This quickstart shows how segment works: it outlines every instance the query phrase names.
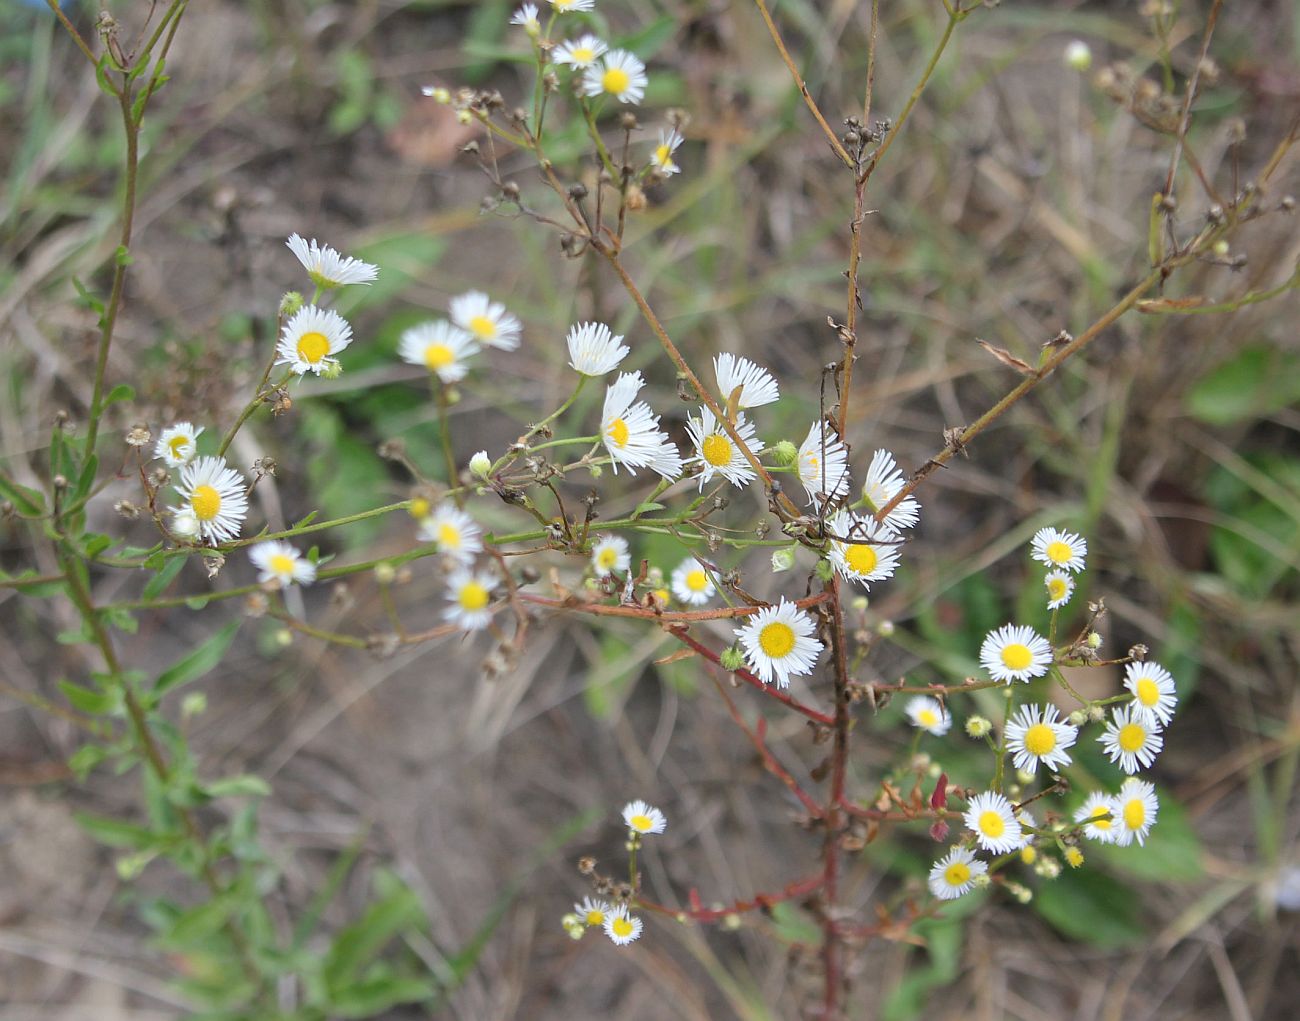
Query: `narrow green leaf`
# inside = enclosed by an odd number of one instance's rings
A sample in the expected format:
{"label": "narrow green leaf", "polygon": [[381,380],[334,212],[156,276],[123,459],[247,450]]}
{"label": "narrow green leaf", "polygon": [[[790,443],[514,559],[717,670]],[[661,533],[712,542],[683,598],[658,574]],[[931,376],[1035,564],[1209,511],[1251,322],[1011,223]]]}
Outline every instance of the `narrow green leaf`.
{"label": "narrow green leaf", "polygon": [[94,839],[111,846],[141,849],[159,846],[160,842],[165,842],[171,839],[170,835],[158,834],[145,827],[110,818],[97,816],[82,812],[74,812],[74,818]]}
{"label": "narrow green leaf", "polygon": [[1036,911],[1055,928],[1068,937],[1097,947],[1116,948],[1140,942],[1146,934],[1140,920],[1139,902],[1133,890],[1109,877],[1087,869],[1083,871],[1066,873],[1041,887],[1031,903]]}
{"label": "narrow green leaf", "polygon": [[98,457],[92,453],[86,459],[79,476],[73,494],[73,499],[78,500],[86,496],[90,491],[94,483],[98,467]]}
{"label": "narrow green leaf", "polygon": [[213,798],[240,796],[267,796],[272,792],[269,783],[257,776],[245,774],[215,781],[205,785],[206,793]]}
{"label": "narrow green leaf", "polygon": [[119,402],[129,402],[134,400],[136,395],[133,387],[127,384],[117,384],[104,399],[104,408]]}
{"label": "narrow green leaf", "polygon": [[175,663],[160,675],[153,688],[155,695],[161,695],[176,687],[192,682],[205,674],[220,662],[234,638],[240,622],[236,620],[229,623],[196,649]]}
{"label": "narrow green leaf", "polygon": [[329,988],[340,991],[356,980],[362,967],[371,961],[391,939],[404,930],[418,926],[424,919],[423,910],[415,893],[404,887],[371,904],[361,919],[340,931],[328,952],[323,967],[323,974]]}
{"label": "narrow green leaf", "polygon": [[119,691],[113,690],[106,692],[97,691],[77,685],[65,680],[60,680],[57,685],[72,706],[82,712],[94,715],[100,715],[112,712],[121,705],[121,695]]}
{"label": "narrow green leaf", "polygon": [[144,587],[142,595],[144,599],[149,600],[157,597],[174,581],[184,567],[187,560],[187,557],[177,556],[165,561],[163,565]]}
{"label": "narrow green leaf", "polygon": [[20,485],[0,473],[0,497],[12,503],[20,515],[31,517],[42,516],[45,512],[44,497],[39,491]]}

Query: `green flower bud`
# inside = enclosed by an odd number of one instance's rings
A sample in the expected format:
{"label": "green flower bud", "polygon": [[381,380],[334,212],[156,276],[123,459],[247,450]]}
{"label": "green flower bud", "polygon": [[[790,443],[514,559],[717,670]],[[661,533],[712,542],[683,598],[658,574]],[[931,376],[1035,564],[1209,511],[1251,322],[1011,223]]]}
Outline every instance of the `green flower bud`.
{"label": "green flower bud", "polygon": [[279,306],[279,315],[286,318],[290,317],[300,310],[304,303],[304,299],[301,293],[294,291],[288,291],[282,297]]}
{"label": "green flower bud", "polygon": [[782,440],[772,447],[771,451],[777,464],[784,467],[792,466],[798,458],[798,446],[787,440]]}
{"label": "green flower bud", "polygon": [[771,555],[771,565],[774,573],[780,573],[792,568],[795,561],[795,550],[793,546],[781,547],[774,550]]}
{"label": "green flower bud", "polygon": [[744,657],[742,651],[734,645],[721,652],[720,661],[723,668],[729,671],[734,671],[744,666]]}
{"label": "green flower bud", "polygon": [[982,739],[988,735],[991,731],[992,725],[989,720],[981,716],[976,715],[971,717],[966,721],[965,726],[966,733],[972,738],[977,739]]}

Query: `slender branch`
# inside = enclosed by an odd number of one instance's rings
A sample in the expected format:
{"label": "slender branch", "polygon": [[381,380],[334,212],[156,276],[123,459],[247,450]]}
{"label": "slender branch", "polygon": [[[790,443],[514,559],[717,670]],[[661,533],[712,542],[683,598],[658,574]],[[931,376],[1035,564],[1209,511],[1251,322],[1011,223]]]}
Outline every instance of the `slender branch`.
{"label": "slender branch", "polygon": [[1163,192],[1166,197],[1172,194],[1178,164],[1184,150],[1185,138],[1190,125],[1191,108],[1196,94],[1202,67],[1204,66],[1213,34],[1222,5],[1222,0],[1214,0],[1208,15],[1199,56],[1187,85],[1177,133]]}
{"label": "slender branch", "polygon": [[[822,877],[818,875],[792,882],[775,894],[756,894],[748,901],[740,900],[720,908],[707,909],[700,906],[684,909],[673,908],[640,897],[636,898],[636,904],[643,909],[676,918],[708,923],[721,920],[731,915],[736,915],[759,909],[765,910],[778,903],[809,895],[821,887]],[[693,896],[693,900],[698,902],[698,898]]]}

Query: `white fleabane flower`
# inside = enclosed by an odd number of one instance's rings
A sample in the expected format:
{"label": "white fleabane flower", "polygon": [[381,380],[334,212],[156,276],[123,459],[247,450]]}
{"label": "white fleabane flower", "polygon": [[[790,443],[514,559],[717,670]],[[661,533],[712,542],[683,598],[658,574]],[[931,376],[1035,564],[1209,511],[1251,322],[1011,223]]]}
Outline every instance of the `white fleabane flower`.
{"label": "white fleabane flower", "polygon": [[713,582],[701,563],[695,557],[689,557],[673,570],[670,581],[672,593],[681,603],[697,606],[705,604],[716,592]]}
{"label": "white fleabane flower", "polygon": [[623,336],[613,334],[609,326],[601,322],[576,323],[567,334],[566,342],[570,356],[570,366],[582,375],[594,377],[604,375],[616,368],[631,349],[622,344]]}
{"label": "white fleabane flower", "polygon": [[199,457],[184,466],[181,471],[179,484],[175,488],[184,501],[183,509],[190,511],[197,520],[199,532],[204,540],[214,544],[236,538],[248,511],[248,503],[245,481],[239,472],[228,466],[224,457]]}
{"label": "white fleabane flower", "polygon": [[811,617],[783,597],[778,605],[766,607],[750,617],[749,622],[743,627],[735,629],[750,669],[764,684],[772,683],[774,675],[780,688],[788,687],[790,676],[811,673],[823,649],[823,643],[814,637],[815,625]]}
{"label": "white fleabane flower", "polygon": [[[710,410],[702,405],[698,418],[692,417],[687,421],[687,430],[697,455],[686,460],[686,464],[699,463],[702,469],[699,476],[700,490],[717,474],[738,488],[743,488],[756,478],[756,473],[737,444],[731,438]],[[739,412],[735,424],[736,431],[750,451],[756,455],[763,450],[763,443],[757,439],[754,426]]]}
{"label": "white fleabane flower", "polygon": [[664,175],[671,176],[680,172],[680,168],[673,159],[673,155],[683,141],[683,137],[677,127],[670,130],[660,130],[659,142],[651,156],[651,164]]}
{"label": "white fleabane flower", "polygon": [[594,0],[549,0],[556,13],[566,13],[588,11],[594,9]]}
{"label": "white fleabane flower", "polygon": [[[874,512],[888,504],[905,486],[905,480],[892,454],[888,450],[880,449],[873,454],[862,489],[862,497],[869,509]],[[920,503],[914,498],[908,495],[886,517],[883,523],[896,530],[914,527],[919,520]]]}
{"label": "white fleabane flower", "polygon": [[581,69],[588,68],[608,50],[607,45],[595,35],[588,33],[575,40],[566,40],[555,47],[551,59],[556,65],[567,65]]}
{"label": "white fleabane flower", "polygon": [[1118,828],[1119,810],[1113,798],[1103,792],[1097,791],[1089,794],[1082,806],[1076,811],[1073,818],[1075,822],[1084,824],[1082,832],[1089,838],[1104,843],[1115,843]]}
{"label": "white fleabane flower", "polygon": [[443,617],[464,630],[479,630],[488,626],[492,616],[489,606],[492,591],[496,585],[496,577],[489,572],[472,572],[462,566],[448,575],[446,598],[451,605],[443,610]]}
{"label": "white fleabane flower", "polygon": [[168,467],[180,467],[191,461],[197,452],[197,439],[204,431],[204,427],[195,427],[191,422],[179,422],[163,430],[155,446],[154,457],[163,459]]}
{"label": "white fleabane flower", "polygon": [[735,406],[741,410],[765,405],[779,400],[779,387],[774,377],[765,369],[750,360],[728,353],[722,353],[715,357],[714,364],[717,383],[724,403],[729,402],[733,392],[738,388],[742,390]]}
{"label": "white fleabane flower", "polygon": [[636,56],[622,49],[607,52],[603,57],[600,64],[593,64],[585,69],[583,80],[583,91],[590,98],[610,93],[622,103],[639,104],[643,98],[648,81],[643,64]]}
{"label": "white fleabane flower", "polygon": [[470,562],[483,549],[481,529],[467,513],[450,503],[444,503],[422,520],[417,536],[421,541],[436,543],[439,552],[463,564]]}
{"label": "white fleabane flower", "polygon": [[1078,728],[1061,721],[1057,706],[1049,704],[1043,707],[1028,705],[1022,706],[1006,726],[1006,747],[1012,753],[1015,767],[1026,772],[1035,772],[1040,762],[1048,768],[1058,770],[1071,763],[1071,757],[1065,750],[1073,745],[1077,738]]}
{"label": "white fleabane flower", "polygon": [[446,384],[462,380],[468,371],[467,359],[479,350],[479,345],[468,332],[445,321],[423,323],[407,329],[401,334],[398,350],[399,356],[408,363],[423,366]]}
{"label": "white fleabane flower", "polygon": [[575,902],[574,911],[586,926],[603,926],[605,919],[613,910],[612,906],[609,901],[588,896],[580,904]]}
{"label": "white fleabane flower", "polygon": [[1132,705],[1150,715],[1163,727],[1171,721],[1177,701],[1174,678],[1166,669],[1152,661],[1130,663],[1126,666],[1125,687],[1135,696]]}
{"label": "white fleabane flower", "polygon": [[630,557],[629,546],[626,540],[619,536],[601,535],[593,545],[591,559],[593,569],[597,577],[605,577],[616,571],[626,573],[630,567]]}
{"label": "white fleabane flower", "polygon": [[1087,552],[1087,542],[1080,535],[1052,528],[1042,528],[1034,536],[1031,543],[1031,555],[1033,559],[1050,567],[1071,572],[1078,572],[1084,569]]}
{"label": "white fleabane flower", "polygon": [[626,905],[619,905],[604,917],[603,929],[607,936],[617,945],[621,946],[629,944],[639,938],[643,928],[642,919],[630,915]]}
{"label": "white fleabane flower", "polygon": [[529,35],[535,36],[540,33],[540,23],[538,17],[538,7],[532,3],[525,3],[515,11],[510,20],[510,24],[523,27]]}
{"label": "white fleabane flower", "polygon": [[675,479],[681,474],[682,462],[680,454],[664,432],[659,430],[659,418],[645,401],[634,402],[644,382],[639,372],[620,374],[615,383],[608,386],[602,414],[601,437],[617,472],[619,465],[624,465],[634,476],[637,468],[648,467],[669,479]]}
{"label": "white fleabane flower", "polygon": [[823,422],[817,422],[811,426],[808,435],[799,449],[797,465],[799,477],[807,492],[810,503],[824,503],[835,504],[847,494],[850,483],[846,448],[835,431]]}
{"label": "white fleabane flower", "polygon": [[1010,683],[1015,680],[1026,681],[1046,674],[1053,660],[1051,645],[1029,627],[1007,624],[986,636],[980,651],[980,663],[994,680]]}
{"label": "white fleabane flower", "polygon": [[369,284],[377,278],[378,266],[350,257],[343,256],[332,247],[318,245],[315,239],[307,241],[295,232],[287,240],[286,244],[305,269],[314,284],[323,289],[332,289],[351,284]]}
{"label": "white fleabane flower", "polygon": [[898,565],[900,536],[887,527],[881,525],[872,518],[857,515],[841,508],[827,521],[827,532],[829,536],[828,553],[831,564],[843,578],[861,583],[869,588],[870,583],[892,577]]}
{"label": "white fleabane flower", "polygon": [[522,327],[517,317],[507,311],[504,304],[492,301],[486,293],[471,291],[454,298],[449,305],[449,315],[454,324],[467,332],[480,344],[509,351],[518,349]]}
{"label": "white fleabane flower", "polygon": [[971,800],[964,816],[965,825],[974,832],[981,847],[995,854],[1009,853],[1020,848],[1025,842],[1020,822],[1016,819],[1010,802],[1002,795],[995,792],[986,792],[977,795]]}
{"label": "white fleabane flower", "polygon": [[278,342],[276,364],[288,364],[294,374],[303,375],[309,370],[318,375],[338,364],[336,356],[353,342],[351,327],[345,319],[332,309],[322,309],[314,305],[305,305],[296,312],[285,325]]}
{"label": "white fleabane flower", "polygon": [[936,736],[941,736],[947,733],[951,725],[951,718],[941,703],[935,698],[928,696],[920,696],[910,699],[904,710],[913,726],[926,731]]}
{"label": "white fleabane flower", "polygon": [[931,892],[937,897],[945,900],[954,899],[963,895],[973,888],[975,877],[987,874],[987,864],[976,859],[971,850],[955,845],[947,855],[933,865],[929,875],[928,885]]}
{"label": "white fleabane flower", "polygon": [[1107,723],[1105,732],[1098,739],[1108,757],[1119,765],[1124,772],[1131,775],[1151,765],[1164,745],[1158,718],[1131,703],[1114,709],[1111,721]]}
{"label": "white fleabane flower", "polygon": [[300,552],[287,542],[274,540],[256,544],[249,551],[249,557],[259,572],[257,580],[261,583],[277,581],[282,589],[295,582],[301,585],[307,585],[314,581],[316,576],[316,565],[302,556]]}
{"label": "white fleabane flower", "polygon": [[642,835],[659,834],[665,831],[667,823],[666,818],[661,811],[642,800],[635,800],[625,805],[622,811],[622,817],[629,830]]}
{"label": "white fleabane flower", "polygon": [[1067,603],[1072,596],[1075,588],[1075,582],[1072,575],[1064,571],[1054,570],[1045,575],[1044,583],[1048,598],[1047,609],[1056,609]]}
{"label": "white fleabane flower", "polygon": [[1130,777],[1124,781],[1119,792],[1113,799],[1116,810],[1114,842],[1120,846],[1128,846],[1135,840],[1142,846],[1157,817],[1159,805],[1153,784]]}

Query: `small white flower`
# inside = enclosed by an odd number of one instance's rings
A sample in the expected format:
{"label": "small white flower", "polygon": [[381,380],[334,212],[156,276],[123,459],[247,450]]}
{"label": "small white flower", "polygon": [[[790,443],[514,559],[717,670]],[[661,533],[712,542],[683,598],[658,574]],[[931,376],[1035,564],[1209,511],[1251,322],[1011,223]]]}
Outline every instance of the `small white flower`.
{"label": "small white flower", "polygon": [[509,351],[518,349],[522,327],[517,317],[507,311],[502,303],[492,301],[486,293],[471,291],[454,298],[449,304],[449,313],[453,323],[470,334],[480,344]]}
{"label": "small white flower", "polygon": [[266,541],[253,546],[249,551],[250,559],[259,572],[258,579],[259,583],[278,582],[282,589],[295,582],[305,586],[314,581],[316,576],[316,565],[302,556],[296,548],[284,541]]}
{"label": "small white flower", "polygon": [[[701,406],[699,418],[688,418],[687,431],[697,452],[695,457],[687,459],[686,464],[700,463],[699,487],[701,491],[716,473],[738,488],[743,488],[756,478],[756,473],[739,447],[722,427],[709,408]],[[739,412],[735,424],[736,431],[750,451],[756,455],[762,451],[764,445],[756,438],[754,426]]]}
{"label": "small white flower", "polygon": [[613,910],[612,906],[609,901],[588,896],[580,903],[575,903],[574,912],[586,926],[603,926],[606,918]]}
{"label": "small white flower", "polygon": [[704,605],[715,594],[716,590],[713,582],[700,561],[693,557],[689,557],[673,570],[670,581],[673,595],[682,603],[697,606]]}
{"label": "small white flower", "polygon": [[750,360],[728,353],[722,353],[715,357],[714,364],[717,383],[724,403],[729,402],[732,394],[739,387],[741,391],[736,407],[742,410],[765,405],[779,400],[779,387],[774,377],[766,370]]}
{"label": "small white flower", "polygon": [[831,564],[843,578],[861,583],[868,588],[872,582],[888,579],[894,574],[900,559],[899,549],[900,537],[888,527],[881,525],[873,518],[856,515],[841,508],[827,521],[827,532],[829,536],[828,553]]}
{"label": "small white flower", "polygon": [[1034,536],[1031,543],[1031,555],[1033,559],[1050,567],[1075,572],[1083,570],[1087,553],[1087,541],[1076,534],[1052,528],[1042,528]]}
{"label": "small white flower", "polygon": [[1108,757],[1119,765],[1124,772],[1131,775],[1151,765],[1164,745],[1160,725],[1156,717],[1140,707],[1130,704],[1114,709],[1112,720],[1107,723],[1105,732],[1098,739]]}
{"label": "small white flower", "polygon": [[798,474],[807,492],[810,503],[834,505],[848,492],[850,483],[846,448],[834,430],[821,421],[812,425],[798,453]]}
{"label": "small white flower", "polygon": [[423,542],[431,542],[436,544],[439,552],[462,564],[468,564],[482,549],[481,530],[469,515],[452,504],[444,503],[422,520],[417,536]]}
{"label": "small white flower", "polygon": [[511,19],[510,24],[523,27],[529,35],[536,37],[540,32],[540,23],[538,19],[538,7],[532,3],[525,3],[515,11]]}
{"label": "small white flower", "polygon": [[1135,840],[1141,846],[1157,818],[1159,805],[1154,786],[1150,783],[1131,777],[1125,780],[1113,801],[1117,810],[1114,826],[1116,830],[1114,842],[1120,846],[1128,846]]}
{"label": "small white flower", "polygon": [[607,45],[595,35],[588,33],[575,40],[567,40],[555,47],[551,59],[556,65],[567,65],[581,69],[588,68],[608,50]]}
{"label": "small white flower", "polygon": [[1075,588],[1074,577],[1065,571],[1053,570],[1045,576],[1044,582],[1048,598],[1047,609],[1056,609],[1067,603],[1071,598]]}
{"label": "small white flower", "polygon": [[312,305],[305,305],[285,324],[278,343],[276,364],[288,364],[294,374],[303,375],[309,370],[318,375],[338,365],[336,355],[348,347],[353,339],[350,325],[337,312]]}
{"label": "small white flower", "polygon": [[1065,750],[1076,742],[1078,731],[1076,727],[1060,721],[1057,706],[1049,704],[1044,707],[1023,705],[1006,725],[1006,747],[1013,755],[1015,768],[1031,773],[1036,772],[1040,762],[1049,769],[1058,770],[1069,764],[1072,758]]}
{"label": "small white flower", "polygon": [[567,13],[584,11],[588,11],[594,9],[594,0],[549,0],[556,12],[557,13]]}
{"label": "small white flower", "polygon": [[913,726],[926,731],[936,736],[941,736],[947,733],[951,725],[951,717],[941,703],[935,698],[928,696],[920,696],[910,699],[904,710]]}
{"label": "small white flower", "polygon": [[315,239],[307,241],[295,232],[287,240],[287,245],[305,269],[313,283],[323,289],[331,289],[351,284],[369,284],[377,278],[378,266],[350,257],[344,257],[332,247],[318,245]]}
{"label": "small white flower", "polygon": [[155,446],[154,457],[163,459],[168,467],[180,467],[192,460],[197,452],[197,439],[204,431],[203,427],[196,427],[189,422],[179,422],[163,430]]}
{"label": "small white flower", "polygon": [[621,103],[639,104],[643,98],[648,81],[642,62],[632,54],[623,50],[614,50],[606,53],[599,65],[593,64],[585,69],[583,81],[583,91],[589,98],[606,94],[614,95]]}
{"label": "small white flower", "polygon": [[984,862],[977,860],[971,850],[955,845],[945,857],[936,862],[931,869],[928,882],[929,888],[936,897],[946,900],[955,899],[970,891],[974,886],[975,878],[987,874],[987,866]]}
{"label": "small white flower", "polygon": [[182,467],[179,484],[175,488],[184,501],[184,508],[191,512],[198,521],[198,530],[204,540],[214,544],[235,538],[239,535],[242,523],[248,512],[248,503],[245,482],[239,472],[228,466],[224,457],[199,457]]}
{"label": "small white flower", "polygon": [[606,915],[603,925],[604,932],[616,945],[623,946],[635,941],[641,935],[643,924],[641,918],[630,916],[626,905],[618,905],[613,911]]}
{"label": "small white flower", "polygon": [[626,540],[619,536],[601,535],[593,545],[591,559],[593,570],[597,577],[606,577],[615,571],[626,573],[630,566],[630,557],[629,546]]}
{"label": "small white flower", "polygon": [[[892,454],[888,450],[880,449],[873,454],[862,489],[862,497],[869,509],[874,513],[889,503],[905,487],[905,480]],[[894,529],[912,528],[919,521],[920,503],[914,498],[908,495],[886,517],[883,523]]]}
{"label": "small white flower", "polygon": [[1014,680],[1026,681],[1046,674],[1053,661],[1051,645],[1029,627],[1007,624],[986,636],[980,651],[980,663],[994,680],[1009,683]]}
{"label": "small white flower", "polygon": [[1025,842],[1020,822],[1016,819],[1010,802],[1002,795],[995,792],[986,792],[977,795],[971,800],[964,816],[965,825],[974,832],[981,847],[995,854],[1003,854],[1018,850]]}
{"label": "small white flower", "polygon": [[603,323],[590,322],[576,324],[569,330],[566,340],[570,356],[570,366],[582,375],[594,377],[604,375],[617,367],[630,349],[622,343],[622,335],[613,335],[611,329]]}
{"label": "small white flower", "polygon": [[192,539],[198,536],[200,532],[200,523],[193,511],[187,508],[173,510],[173,520],[169,530],[179,538]]}
{"label": "small white flower", "polygon": [[[1082,806],[1076,811],[1073,818],[1075,822],[1085,824],[1082,831],[1088,838],[1104,843],[1114,843],[1118,829],[1119,809],[1113,798],[1103,792],[1097,791],[1089,794]],[[1109,818],[1099,818],[1109,815]]]}
{"label": "small white flower", "polygon": [[452,572],[447,579],[446,599],[452,604],[443,611],[443,618],[466,630],[479,630],[488,626],[492,616],[489,606],[492,591],[496,584],[496,577],[489,572],[474,572],[462,567]]}
{"label": "small white flower", "polygon": [[1076,39],[1068,43],[1064,51],[1063,58],[1066,65],[1078,71],[1086,71],[1092,64],[1092,54],[1088,45],[1081,40]]}
{"label": "small white flower", "polygon": [[683,141],[683,137],[677,127],[667,131],[661,129],[658,143],[651,156],[651,164],[662,173],[667,176],[671,176],[680,172],[680,168],[673,159],[673,155]]}
{"label": "small white flower", "polygon": [[445,321],[423,323],[407,329],[401,334],[398,350],[399,356],[408,363],[424,366],[446,384],[463,379],[468,370],[467,359],[479,350],[479,345],[469,333]]}
{"label": "small white flower", "polygon": [[1145,712],[1155,719],[1162,727],[1167,725],[1171,719],[1178,700],[1172,675],[1163,667],[1152,661],[1129,663],[1126,667],[1125,687],[1134,695],[1132,706]]}
{"label": "small white flower", "polygon": [[735,629],[750,669],[765,684],[771,683],[774,677],[781,688],[788,687],[790,676],[811,673],[823,649],[823,643],[814,637],[815,625],[810,616],[783,597],[778,605],[766,607],[750,617],[746,626]]}
{"label": "small white flower", "polygon": [[645,401],[635,402],[635,398],[644,384],[639,371],[634,373],[622,373],[613,384],[608,386],[602,414],[601,436],[616,471],[621,463],[634,475],[637,467],[648,467],[669,479],[675,479],[681,474],[682,462],[680,454],[664,432],[659,430],[659,419]]}
{"label": "small white flower", "polygon": [[486,450],[482,450],[475,453],[469,460],[468,467],[471,474],[476,477],[482,479],[486,479],[491,468],[492,461],[487,454]]}
{"label": "small white flower", "polygon": [[666,818],[661,811],[642,800],[635,800],[625,805],[622,811],[622,817],[629,830],[641,835],[658,834],[665,832],[667,823]]}

